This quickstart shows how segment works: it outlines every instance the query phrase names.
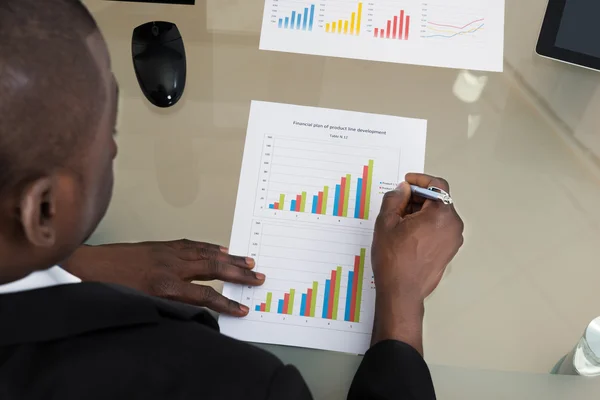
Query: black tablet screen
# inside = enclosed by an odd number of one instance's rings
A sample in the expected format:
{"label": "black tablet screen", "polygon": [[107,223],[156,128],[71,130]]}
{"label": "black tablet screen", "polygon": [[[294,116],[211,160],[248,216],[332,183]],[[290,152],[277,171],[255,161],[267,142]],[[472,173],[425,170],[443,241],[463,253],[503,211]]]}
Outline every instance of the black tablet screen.
{"label": "black tablet screen", "polygon": [[556,38],[556,46],[568,50],[589,55],[595,57],[600,57],[600,23],[597,22],[600,15],[600,0],[566,0],[565,6],[559,29]]}

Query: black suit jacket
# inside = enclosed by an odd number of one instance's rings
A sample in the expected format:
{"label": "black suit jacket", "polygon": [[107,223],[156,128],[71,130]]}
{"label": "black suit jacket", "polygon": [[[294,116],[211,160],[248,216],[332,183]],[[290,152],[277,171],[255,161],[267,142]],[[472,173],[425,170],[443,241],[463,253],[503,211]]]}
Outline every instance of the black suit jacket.
{"label": "black suit jacket", "polygon": [[[123,287],[94,283],[79,283],[4,295],[0,295],[0,399],[75,399],[79,400],[114,399],[310,399],[311,395],[297,368],[285,365],[270,353],[219,334],[217,322],[203,309],[151,297]],[[434,399],[435,395],[429,371],[423,359],[412,347],[399,342],[389,341],[377,344],[366,353],[349,392],[348,399]]]}

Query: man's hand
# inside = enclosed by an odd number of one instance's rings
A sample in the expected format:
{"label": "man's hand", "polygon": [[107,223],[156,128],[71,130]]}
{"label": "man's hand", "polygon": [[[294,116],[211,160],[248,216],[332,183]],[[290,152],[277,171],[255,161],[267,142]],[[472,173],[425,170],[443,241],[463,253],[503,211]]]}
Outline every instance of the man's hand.
{"label": "man's hand", "polygon": [[452,205],[446,205],[441,202],[427,200],[411,194],[410,183],[424,188],[434,186],[449,192],[449,186],[445,180],[421,174],[408,174],[405,181],[395,190],[385,195],[376,225],[372,250],[372,264],[375,277],[376,291],[376,316],[372,344],[388,339],[400,340],[411,345],[422,354],[422,326],[424,311],[424,301],[438,285],[448,264],[457,253],[463,242],[463,223]]}
{"label": "man's hand", "polygon": [[255,264],[253,259],[228,255],[227,249],[215,245],[184,240],[168,242],[151,242],[135,244],[120,244],[100,246],[83,246],[61,266],[83,280],[119,284],[139,290],[151,295],[207,307],[215,311],[235,316],[245,316],[249,311],[248,307],[226,298],[210,287],[191,284],[193,280],[207,281],[216,279],[228,282],[254,286],[262,285],[265,280],[265,275],[251,271]]}

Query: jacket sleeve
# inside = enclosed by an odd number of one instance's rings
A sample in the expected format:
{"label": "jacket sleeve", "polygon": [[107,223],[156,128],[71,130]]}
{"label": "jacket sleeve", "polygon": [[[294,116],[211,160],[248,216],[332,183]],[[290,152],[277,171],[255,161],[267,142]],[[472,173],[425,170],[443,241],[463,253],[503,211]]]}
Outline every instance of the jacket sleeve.
{"label": "jacket sleeve", "polygon": [[366,353],[360,366],[355,376],[348,395],[348,400],[365,400],[369,399],[376,400],[394,399],[411,400],[432,400],[436,398],[433,384],[429,369],[423,358],[414,348],[407,344],[397,341],[389,340],[378,343]]}
{"label": "jacket sleeve", "polygon": [[307,385],[299,372],[295,367],[287,365],[288,366],[282,366],[276,370],[271,381],[268,393],[268,400],[277,400],[281,399],[290,400],[312,400],[313,398]]}

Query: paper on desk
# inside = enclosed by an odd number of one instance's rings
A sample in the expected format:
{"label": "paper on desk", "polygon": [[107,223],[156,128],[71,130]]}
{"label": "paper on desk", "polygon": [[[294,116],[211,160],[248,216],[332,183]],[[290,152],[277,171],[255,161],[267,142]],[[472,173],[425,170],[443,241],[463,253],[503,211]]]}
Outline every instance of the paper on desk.
{"label": "paper on desk", "polygon": [[224,295],[250,307],[250,314],[242,319],[221,316],[220,322],[222,333],[242,340],[359,353],[368,350],[373,320],[375,292],[370,261],[370,250],[374,224],[384,193],[394,188],[409,171],[423,171],[427,122],[423,120],[327,109],[253,101],[249,120],[230,248],[232,254],[250,255],[257,261],[256,271],[268,275],[264,286],[255,288],[229,284],[224,286]]}
{"label": "paper on desk", "polygon": [[267,50],[422,65],[479,70],[503,71],[504,16],[504,0],[438,0],[428,1],[406,0],[323,0],[319,1],[277,0],[265,0],[260,49]]}

